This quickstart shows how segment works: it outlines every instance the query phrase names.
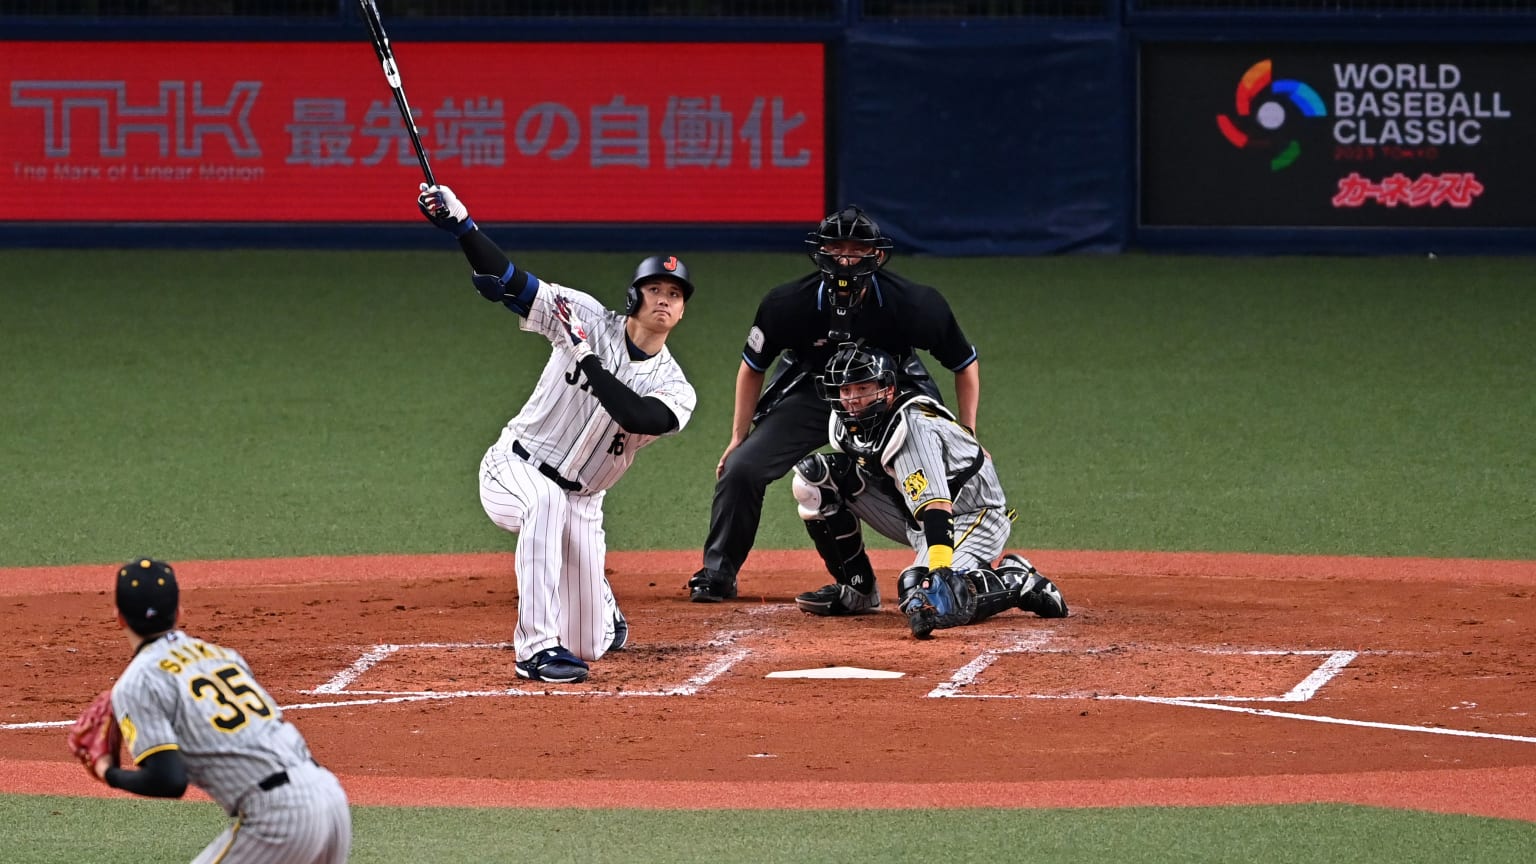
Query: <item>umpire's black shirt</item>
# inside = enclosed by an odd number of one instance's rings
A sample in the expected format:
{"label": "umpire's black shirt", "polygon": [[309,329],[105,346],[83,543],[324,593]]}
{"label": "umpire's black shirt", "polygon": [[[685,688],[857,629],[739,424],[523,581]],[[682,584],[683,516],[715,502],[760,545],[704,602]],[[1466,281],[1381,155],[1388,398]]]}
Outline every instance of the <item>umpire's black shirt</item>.
{"label": "umpire's black shirt", "polygon": [[792,352],[798,366],[810,372],[807,381],[822,371],[839,346],[830,331],[836,326],[849,332],[849,341],[864,340],[866,345],[883,349],[895,358],[899,365],[917,349],[925,350],[952,372],[958,372],[975,361],[978,353],[963,333],[947,301],[936,289],[906,279],[886,269],[873,274],[872,282],[859,305],[850,314],[851,321],[836,324],[823,287],[824,276],[819,272],[771,289],[760,304],[743,351],[743,359],[754,371],[765,372],[780,352]]}

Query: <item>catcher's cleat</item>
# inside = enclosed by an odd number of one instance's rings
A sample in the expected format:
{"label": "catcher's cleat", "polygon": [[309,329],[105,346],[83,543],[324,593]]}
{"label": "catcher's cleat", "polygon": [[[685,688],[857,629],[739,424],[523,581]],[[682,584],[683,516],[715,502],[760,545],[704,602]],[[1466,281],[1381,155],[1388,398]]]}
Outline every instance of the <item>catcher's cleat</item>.
{"label": "catcher's cleat", "polygon": [[830,584],[813,591],[802,593],[794,599],[800,610],[808,614],[824,616],[846,616],[878,613],[881,601],[877,584],[867,594],[849,585]]}
{"label": "catcher's cleat", "polygon": [[615,609],[614,628],[613,638],[607,650],[611,652],[625,650],[629,637],[629,630],[626,617],[619,611]]}
{"label": "catcher's cleat", "polygon": [[737,597],[737,586],[735,577],[725,575],[707,568],[703,568],[696,572],[687,584],[691,602],[700,603],[715,603]]}
{"label": "catcher's cleat", "polygon": [[549,683],[579,683],[588,679],[589,669],[588,664],[563,647],[557,646],[539,652],[527,660],[519,661],[515,664],[517,677]]}
{"label": "catcher's cleat", "polygon": [[1039,573],[1028,560],[1011,552],[999,561],[999,572],[1021,579],[1017,603],[1019,609],[1034,613],[1041,618],[1065,618],[1070,613],[1059,589],[1053,582]]}

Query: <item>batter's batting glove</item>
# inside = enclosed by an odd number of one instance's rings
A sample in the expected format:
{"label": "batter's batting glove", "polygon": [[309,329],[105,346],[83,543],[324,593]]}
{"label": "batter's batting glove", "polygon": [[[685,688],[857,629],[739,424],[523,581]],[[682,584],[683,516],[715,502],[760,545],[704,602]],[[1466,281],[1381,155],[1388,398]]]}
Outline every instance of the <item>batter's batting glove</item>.
{"label": "batter's batting glove", "polygon": [[419,208],[429,221],[438,227],[451,232],[457,239],[475,229],[476,225],[469,216],[467,209],[450,188],[445,186],[421,183],[417,204]]}
{"label": "batter's batting glove", "polygon": [[556,335],[557,344],[570,349],[577,363],[593,353],[588,341],[588,336],[585,326],[578,316],[576,308],[566,297],[557,295],[553,302],[555,312],[554,319],[560,325],[559,329],[569,341],[568,346]]}

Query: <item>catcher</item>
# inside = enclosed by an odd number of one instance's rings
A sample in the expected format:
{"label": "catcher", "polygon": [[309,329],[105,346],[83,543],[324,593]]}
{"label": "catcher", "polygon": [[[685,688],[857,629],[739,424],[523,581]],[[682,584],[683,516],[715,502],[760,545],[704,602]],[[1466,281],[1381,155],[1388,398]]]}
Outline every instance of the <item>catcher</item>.
{"label": "catcher", "polygon": [[[118,568],[115,593],[118,624],[124,628],[134,657],[112,690],[100,694],[68,732],[69,748],[92,776],[112,787],[143,796],[181,798],[190,782],[206,791],[235,820],[194,860],[194,864],[344,864],[351,847],[351,816],[347,797],[335,775],[315,762],[301,733],[283,718],[277,703],[256,681],[244,659],[236,651],[194,637],[177,629],[179,590],[172,567],[155,559],[137,558]],[[119,749],[124,743],[137,771],[119,767]]]}
{"label": "catcher", "polygon": [[915,562],[898,577],[898,604],[916,638],[927,639],[933,630],[971,624],[1015,607],[1049,619],[1069,614],[1059,589],[1016,553],[999,557],[1010,534],[1013,518],[989,454],[941,403],[917,389],[900,390],[895,360],[883,350],[852,343],[840,347],[817,382],[818,392],[834,406],[829,428],[831,443],[840,453],[809,455],[795,466],[792,487],[809,534],[835,582],[795,598],[800,609],[810,614],[833,616],[873,613],[881,607],[877,581],[863,543],[861,522],[917,551]]}

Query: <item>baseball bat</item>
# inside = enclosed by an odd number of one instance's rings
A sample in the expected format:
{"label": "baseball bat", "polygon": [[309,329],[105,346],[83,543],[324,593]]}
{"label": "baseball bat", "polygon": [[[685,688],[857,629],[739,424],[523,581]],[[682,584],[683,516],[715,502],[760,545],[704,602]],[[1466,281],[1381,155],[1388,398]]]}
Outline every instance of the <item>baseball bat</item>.
{"label": "baseball bat", "polygon": [[359,0],[362,13],[369,30],[372,43],[408,133],[425,180],[430,185],[437,185],[432,172],[404,91],[397,65],[374,0]]}

